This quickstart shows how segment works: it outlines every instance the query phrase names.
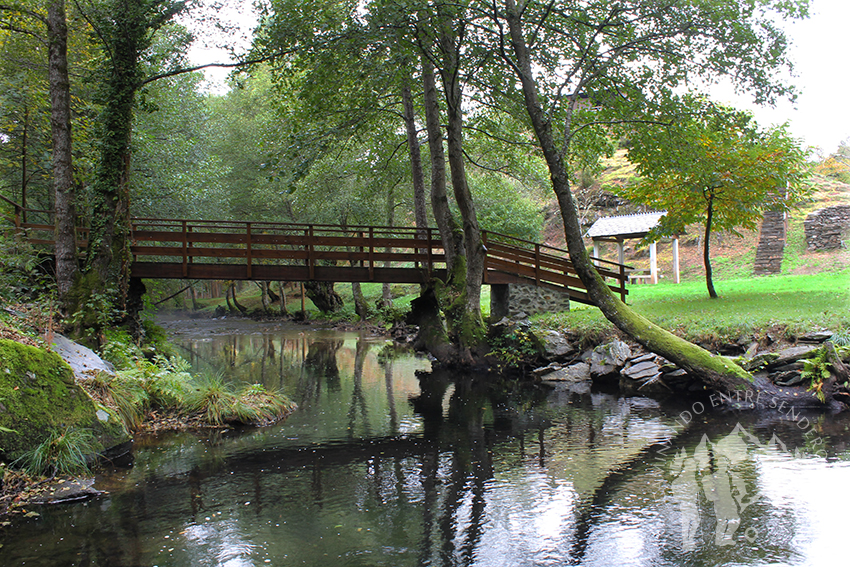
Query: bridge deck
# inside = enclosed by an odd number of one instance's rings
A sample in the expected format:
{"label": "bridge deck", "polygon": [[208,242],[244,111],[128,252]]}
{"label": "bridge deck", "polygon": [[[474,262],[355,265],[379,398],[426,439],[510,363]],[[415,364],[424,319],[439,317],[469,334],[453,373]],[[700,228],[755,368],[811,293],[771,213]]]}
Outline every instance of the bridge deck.
{"label": "bridge deck", "polygon": [[[347,227],[314,224],[133,218],[131,224],[132,276],[155,279],[190,279],[294,281],[425,283],[435,276],[445,277],[445,255],[438,232],[432,228],[422,229],[399,227],[360,226]],[[568,292],[574,301],[591,304],[586,288],[576,274],[566,251],[488,231],[481,231],[486,252],[484,284],[525,283]],[[27,211],[30,219],[50,212],[25,209],[3,198],[15,207],[14,216],[5,215],[30,242],[48,247],[53,245],[53,224],[27,222]],[[610,282],[609,287],[625,301],[627,276],[625,265],[596,259],[598,272]],[[87,245],[87,229],[78,229],[78,245],[83,251]]]}

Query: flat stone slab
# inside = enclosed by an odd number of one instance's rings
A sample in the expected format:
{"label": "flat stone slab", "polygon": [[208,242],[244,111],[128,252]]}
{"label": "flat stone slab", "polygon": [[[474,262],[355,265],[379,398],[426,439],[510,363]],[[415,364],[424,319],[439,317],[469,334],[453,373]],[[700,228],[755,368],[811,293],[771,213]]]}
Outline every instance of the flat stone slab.
{"label": "flat stone slab", "polygon": [[769,364],[769,368],[776,368],[791,363],[795,362],[803,358],[808,354],[819,347],[812,345],[800,345],[793,347],[787,348],[779,352],[777,358]]}
{"label": "flat stone slab", "polygon": [[91,374],[100,371],[114,373],[114,367],[108,362],[102,359],[90,349],[71,340],[61,335],[56,334],[53,341],[52,350],[70,365],[77,379],[91,378]]}
{"label": "flat stone slab", "polygon": [[622,374],[634,380],[645,380],[661,374],[660,368],[655,361],[649,360],[632,365],[626,368],[621,371]]}
{"label": "flat stone slab", "polygon": [[587,363],[581,362],[568,367],[559,369],[544,375],[541,378],[546,381],[568,382],[575,383],[587,381],[591,379],[590,367]]}
{"label": "flat stone slab", "polygon": [[64,479],[49,485],[33,497],[29,498],[28,502],[32,504],[54,504],[84,500],[104,494],[93,487],[94,481],[93,477],[88,479]]}

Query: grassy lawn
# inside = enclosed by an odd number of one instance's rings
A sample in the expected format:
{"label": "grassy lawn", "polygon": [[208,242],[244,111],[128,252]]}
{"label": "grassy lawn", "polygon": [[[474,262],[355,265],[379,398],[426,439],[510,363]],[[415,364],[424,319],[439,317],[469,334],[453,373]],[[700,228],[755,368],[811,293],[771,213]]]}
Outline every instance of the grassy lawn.
{"label": "grassy lawn", "polygon": [[[704,280],[694,279],[675,284],[663,281],[657,285],[632,285],[627,302],[639,313],[663,327],[691,341],[714,343],[727,340],[734,341],[743,336],[762,336],[768,331],[778,338],[790,338],[809,331],[826,329],[850,335],[850,269],[805,275],[786,275],[716,280],[715,285],[720,296],[716,301],[708,298]],[[616,331],[596,308],[574,303],[573,311],[532,317],[535,328],[562,329],[575,334],[588,344],[614,335]],[[419,291],[417,285],[394,285],[392,289],[396,308],[406,310]],[[337,284],[336,289],[346,303],[344,309],[326,320],[355,320],[350,284]],[[260,307],[259,294],[254,286],[247,286],[238,299],[251,310]],[[361,286],[370,306],[374,306],[381,294],[381,284],[367,283]],[[482,308],[486,317],[489,310],[489,285],[482,288]],[[307,299],[306,305],[312,319],[326,319]],[[300,299],[290,297],[289,308],[291,312],[300,309]],[[209,301],[209,311],[223,299]]]}
{"label": "grassy lawn", "polygon": [[[676,284],[665,282],[654,285],[631,286],[628,302],[636,311],[659,325],[693,341],[735,340],[742,336],[769,331],[783,333],[789,338],[804,332],[825,329],[845,333],[850,332],[850,269],[841,271],[808,275],[788,275],[744,278],[714,281],[720,298],[712,301],[708,296],[704,281],[694,280]],[[614,332],[612,325],[605,320],[597,309],[578,305],[572,312],[540,316],[534,319],[535,325],[544,328],[561,328],[594,338]]]}

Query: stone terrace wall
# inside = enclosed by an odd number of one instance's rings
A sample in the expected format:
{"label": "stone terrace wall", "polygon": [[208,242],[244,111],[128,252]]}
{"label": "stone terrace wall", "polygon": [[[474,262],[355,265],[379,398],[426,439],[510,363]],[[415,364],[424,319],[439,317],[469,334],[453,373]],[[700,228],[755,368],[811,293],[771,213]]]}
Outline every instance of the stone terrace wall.
{"label": "stone terrace wall", "polygon": [[509,284],[509,317],[514,317],[522,312],[531,315],[553,312],[569,311],[570,307],[569,294],[539,287],[532,285]]}
{"label": "stone terrace wall", "polygon": [[843,246],[850,228],[850,205],[837,205],[816,211],[808,215],[804,222],[804,226],[807,245],[807,249],[811,251],[837,249]]}

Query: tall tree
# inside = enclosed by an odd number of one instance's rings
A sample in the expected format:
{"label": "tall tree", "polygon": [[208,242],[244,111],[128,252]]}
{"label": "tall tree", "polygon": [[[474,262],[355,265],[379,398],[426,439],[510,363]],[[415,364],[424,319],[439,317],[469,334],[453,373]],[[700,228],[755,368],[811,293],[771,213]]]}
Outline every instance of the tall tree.
{"label": "tall tree", "polygon": [[51,100],[51,123],[53,154],[53,183],[55,218],[55,251],[57,288],[61,305],[66,309],[69,294],[78,270],[76,235],[76,216],[73,166],[72,157],[70,82],[68,70],[67,47],[68,34],[64,0],[52,0],[48,8],[47,24],[49,47],[49,61],[48,70]]}
{"label": "tall tree", "polygon": [[187,7],[187,2],[175,0],[107,0],[88,15],[101,44],[104,63],[100,72],[101,82],[100,101],[103,105],[98,126],[99,155],[89,197],[92,212],[89,237],[89,247],[86,259],[86,271],[95,276],[95,281],[88,281],[86,285],[92,290],[104,291],[113,283],[117,282],[119,289],[113,291],[116,295],[116,305],[123,307],[128,289],[130,261],[129,248],[129,179],[131,160],[131,137],[136,96],[143,79],[140,63],[144,51],[151,46],[154,33]]}

